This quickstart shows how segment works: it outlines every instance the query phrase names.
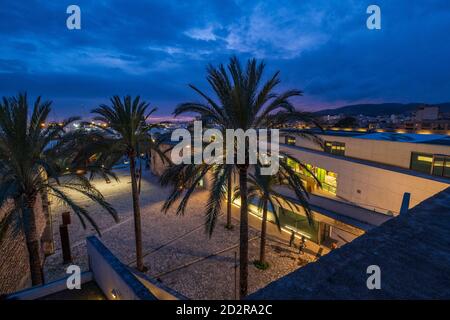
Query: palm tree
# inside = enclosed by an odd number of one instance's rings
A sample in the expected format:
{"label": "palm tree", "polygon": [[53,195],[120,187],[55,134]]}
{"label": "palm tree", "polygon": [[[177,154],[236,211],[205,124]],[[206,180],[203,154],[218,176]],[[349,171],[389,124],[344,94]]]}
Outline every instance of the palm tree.
{"label": "palm tree", "polygon": [[26,94],[20,94],[16,97],[4,98],[0,105],[0,172],[1,176],[0,185],[0,206],[9,201],[14,201],[14,209],[7,214],[0,226],[0,233],[4,235],[7,228],[14,225],[24,232],[28,252],[32,284],[38,285],[43,283],[44,279],[41,261],[40,240],[37,228],[38,215],[41,211],[36,209],[36,199],[45,192],[71,208],[81,221],[82,225],[86,227],[85,219],[100,233],[98,226],[84,207],[77,203],[69,192],[76,192],[90,199],[101,206],[105,210],[117,221],[117,214],[113,207],[106,201],[102,195],[90,182],[86,177],[73,173],[76,171],[71,160],[79,149],[73,148],[64,148],[65,141],[69,141],[66,136],[65,128],[77,118],[69,118],[58,125],[44,126],[51,110],[51,102],[41,102],[40,96],[35,100],[30,118],[28,114],[29,108]]}
{"label": "palm tree", "polygon": [[103,163],[108,160],[107,168],[117,162],[121,157],[126,156],[129,158],[130,166],[129,165],[131,179],[135,234],[136,252],[136,259],[137,269],[141,271],[145,271],[145,267],[143,262],[142,245],[141,214],[139,200],[139,184],[136,175],[136,158],[140,156],[141,152],[145,152],[151,149],[156,150],[163,158],[164,156],[148,134],[151,127],[146,121],[152,113],[156,111],[156,108],[149,109],[149,103],[142,100],[138,96],[133,99],[129,96],[125,96],[122,100],[119,96],[114,96],[110,99],[111,105],[101,105],[90,112],[97,115],[94,119],[102,122],[108,126],[97,126],[101,131],[101,135],[96,135],[97,143],[95,148],[99,153],[99,162]]}
{"label": "palm tree", "polygon": [[[291,90],[281,93],[275,93],[274,90],[280,82],[278,71],[263,84],[262,80],[265,64],[254,59],[249,60],[244,70],[236,57],[232,57],[226,69],[222,64],[217,68],[210,65],[207,69],[207,80],[215,94],[215,98],[210,97],[194,85],[189,86],[204,99],[204,103],[194,102],[183,103],[176,108],[174,114],[179,115],[185,113],[196,113],[204,120],[214,124],[220,129],[241,129],[278,128],[289,120],[310,120],[306,114],[295,110],[290,101],[291,98],[303,94],[298,90]],[[212,178],[212,184],[205,212],[207,221],[208,231],[211,235],[221,208],[221,201],[225,198],[227,180],[232,171],[229,165],[191,165],[187,164],[171,167],[163,176],[161,180],[163,186],[170,183],[174,185],[173,191],[165,203],[164,209],[166,210],[175,203],[178,198],[183,197],[176,212],[183,213],[187,202],[198,182],[210,171]],[[232,166],[238,172],[241,198],[239,239],[240,263],[239,273],[240,277],[240,298],[247,296],[248,278],[248,213],[247,174],[249,167],[247,151],[244,163]],[[183,194],[182,190],[187,190]]]}
{"label": "palm tree", "polygon": [[[309,194],[305,188],[301,178],[288,163],[287,159],[289,159],[291,164],[294,163],[310,174],[320,186],[320,182],[308,168],[297,159],[283,152],[281,154],[283,161],[280,161],[280,168],[274,175],[261,175],[260,166],[255,166],[255,173],[249,173],[248,184],[248,200],[253,203],[256,203],[258,209],[262,214],[262,220],[260,242],[260,251],[259,260],[255,261],[255,266],[262,269],[266,269],[268,265],[265,258],[265,254],[268,210],[270,205],[276,224],[281,232],[281,228],[275,204],[277,204],[283,214],[283,212],[286,206],[292,211],[299,209],[297,204],[293,203],[291,199],[278,191],[277,187],[285,185],[294,192],[296,199],[305,212],[310,224],[312,223],[311,211],[308,202]],[[239,186],[237,186],[234,194],[234,198],[240,198],[240,193]]]}

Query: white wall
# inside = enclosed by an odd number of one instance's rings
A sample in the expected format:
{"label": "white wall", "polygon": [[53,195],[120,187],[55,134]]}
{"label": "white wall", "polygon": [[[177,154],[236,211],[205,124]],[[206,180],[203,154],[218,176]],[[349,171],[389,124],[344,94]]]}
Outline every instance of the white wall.
{"label": "white wall", "polygon": [[[450,155],[450,147],[448,146],[417,143],[374,140],[351,137],[346,137],[326,135],[318,135],[324,141],[334,141],[346,143],[345,156],[354,158],[367,160],[390,165],[406,168],[410,167],[411,152],[419,152],[435,154],[443,154]],[[296,145],[303,147],[322,151],[319,145],[312,142],[304,138],[296,136]],[[284,138],[280,140],[284,143]]]}
{"label": "white wall", "polygon": [[87,250],[89,258],[89,265],[95,281],[108,300],[157,300],[142,283],[104,246],[98,238],[93,236],[88,238],[87,239]]}

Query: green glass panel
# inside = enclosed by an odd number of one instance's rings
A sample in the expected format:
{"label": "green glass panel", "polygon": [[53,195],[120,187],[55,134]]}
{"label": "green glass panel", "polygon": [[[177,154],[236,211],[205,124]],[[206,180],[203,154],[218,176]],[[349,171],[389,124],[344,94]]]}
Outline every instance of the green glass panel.
{"label": "green glass panel", "polygon": [[448,177],[450,178],[450,157],[446,157],[443,171],[443,176]]}
{"label": "green glass panel", "polygon": [[433,155],[429,154],[419,153],[413,152],[411,155],[411,163],[410,168],[413,170],[430,174],[431,172],[433,157]]}
{"label": "green glass panel", "polygon": [[443,176],[444,166],[445,157],[435,156],[433,164],[433,175],[434,175]]}
{"label": "green glass panel", "polygon": [[282,227],[288,227],[288,229],[293,229],[308,236],[310,240],[317,243],[318,241],[318,222],[313,221],[313,226],[309,224],[307,217],[301,215],[289,210],[284,210],[284,213],[280,212],[279,217],[280,223]]}

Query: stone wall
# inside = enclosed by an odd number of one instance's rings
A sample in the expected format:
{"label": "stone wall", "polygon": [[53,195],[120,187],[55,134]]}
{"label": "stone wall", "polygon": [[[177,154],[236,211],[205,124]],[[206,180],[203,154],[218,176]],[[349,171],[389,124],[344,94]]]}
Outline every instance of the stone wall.
{"label": "stone wall", "polygon": [[[0,242],[0,295],[15,292],[31,285],[29,270],[28,254],[26,246],[24,234],[20,228],[12,226],[10,226],[7,230],[3,238]],[[46,218],[42,209],[42,204],[41,197],[37,197],[36,205],[38,233],[42,235],[46,226]],[[13,202],[11,201],[5,203],[0,209],[0,220],[13,209]],[[42,253],[42,259],[44,256]]]}

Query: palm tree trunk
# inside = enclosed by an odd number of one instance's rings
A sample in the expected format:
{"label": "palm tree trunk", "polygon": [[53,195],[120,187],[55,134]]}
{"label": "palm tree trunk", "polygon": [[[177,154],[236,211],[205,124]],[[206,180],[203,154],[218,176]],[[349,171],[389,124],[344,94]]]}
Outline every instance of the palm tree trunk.
{"label": "palm tree trunk", "polygon": [[140,210],[138,189],[137,185],[135,167],[135,156],[130,154],[130,170],[132,189],[133,210],[134,214],[135,237],[136,247],[136,263],[138,271],[144,271],[143,257],[142,252],[142,236],[141,217]]}
{"label": "palm tree trunk", "polygon": [[240,290],[239,294],[241,300],[242,299],[247,296],[248,286],[248,211],[247,188],[247,170],[248,166],[244,165],[239,168],[239,177],[241,202],[240,215],[240,267],[239,265],[240,277],[239,282],[240,286]]}
{"label": "palm tree trunk", "polygon": [[48,256],[54,253],[55,249],[54,248],[54,243],[52,225],[52,218],[50,204],[48,194],[48,189],[43,189],[40,194],[42,201],[42,205],[43,213],[45,217],[46,224],[45,228],[41,237],[41,241],[43,245],[44,253],[45,256]]}
{"label": "palm tree trunk", "polygon": [[229,230],[230,229],[232,228],[231,215],[231,211],[232,193],[232,177],[230,173],[229,176],[226,178],[228,179],[227,186],[227,222],[226,226]]}
{"label": "palm tree trunk", "polygon": [[24,229],[26,244],[28,250],[30,270],[32,283],[33,286],[40,285],[44,284],[44,278],[42,265],[41,260],[41,252],[40,241],[37,230],[35,211],[34,210],[35,198],[28,200],[23,207],[23,213]]}
{"label": "palm tree trunk", "polygon": [[148,150],[146,153],[146,170],[150,170],[150,153]]}
{"label": "palm tree trunk", "polygon": [[260,250],[260,255],[259,262],[262,264],[266,263],[265,262],[265,251],[266,239],[267,219],[267,204],[268,206],[267,200],[265,200],[263,206],[262,224],[261,231]]}

